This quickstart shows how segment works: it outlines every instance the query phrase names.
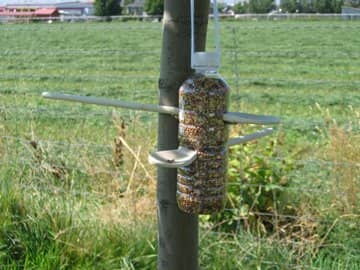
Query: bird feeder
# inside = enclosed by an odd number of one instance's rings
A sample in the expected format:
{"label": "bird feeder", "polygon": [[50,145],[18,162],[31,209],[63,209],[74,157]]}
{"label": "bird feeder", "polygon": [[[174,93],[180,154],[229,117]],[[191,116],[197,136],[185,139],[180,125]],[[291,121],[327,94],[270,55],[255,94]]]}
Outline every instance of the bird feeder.
{"label": "bird feeder", "polygon": [[174,107],[148,104],[142,104],[102,98],[90,97],[44,92],[43,97],[51,99],[56,99],[109,106],[169,114],[176,116],[179,120],[178,134],[179,148],[150,153],[149,158],[150,163],[158,166],[178,169],[177,176],[177,189],[176,193],[178,206],[182,211],[192,214],[207,214],[219,212],[224,208],[226,191],[227,159],[228,148],[233,145],[260,138],[273,132],[273,128],[266,128],[248,135],[228,139],[228,124],[234,123],[245,124],[274,125],[279,123],[279,119],[272,116],[256,115],[238,112],[228,112],[229,96],[229,87],[217,72],[220,62],[219,35],[219,26],[216,0],[214,0],[215,40],[215,52],[195,51],[194,6],[194,0],[190,0],[191,4],[191,67],[196,71],[179,87],[179,108]]}
{"label": "bird feeder", "polygon": [[[194,0],[191,0],[191,66],[196,72],[181,85],[179,92],[179,150],[173,150],[188,154],[190,164],[177,164],[178,171],[177,178],[177,202],[180,209],[185,212],[193,214],[207,214],[219,212],[224,208],[226,189],[228,137],[228,127],[222,116],[228,112],[229,96],[229,88],[225,80],[221,78],[217,71],[220,64],[219,35],[219,27],[216,1],[214,1],[215,35],[215,52],[195,52],[194,21]],[[170,151],[154,153],[150,157],[150,162],[167,168],[172,159],[166,158]]]}
{"label": "bird feeder", "polygon": [[198,71],[181,85],[179,92],[179,143],[181,147],[187,148],[196,151],[197,158],[189,165],[179,168],[177,178],[177,200],[179,208],[185,212],[190,213],[199,213],[203,214],[217,212],[223,208],[224,203],[227,166],[227,146],[228,130],[227,126],[222,118],[223,114],[227,112],[228,103],[229,89],[225,81],[218,76],[210,76],[205,73],[201,73]]}
{"label": "bird feeder", "polygon": [[227,148],[228,128],[222,118],[223,114],[228,111],[229,97],[229,88],[226,82],[218,75],[217,70],[220,64],[220,59],[218,21],[216,1],[214,2],[215,34],[215,52],[195,52],[194,21],[194,0],[191,0],[191,66],[196,72],[180,86],[179,93],[179,140],[180,146],[195,150],[197,154],[197,158],[189,165],[179,168],[177,178],[177,200],[179,208],[186,213],[204,214],[217,212],[223,209],[225,200],[227,165]]}

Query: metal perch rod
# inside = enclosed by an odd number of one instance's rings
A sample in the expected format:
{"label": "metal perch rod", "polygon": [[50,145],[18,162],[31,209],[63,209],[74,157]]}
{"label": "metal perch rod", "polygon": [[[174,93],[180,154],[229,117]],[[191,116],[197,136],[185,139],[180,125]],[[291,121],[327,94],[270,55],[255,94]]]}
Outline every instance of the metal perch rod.
{"label": "metal perch rod", "polygon": [[43,92],[42,97],[49,99],[61,100],[77,102],[89,104],[101,105],[108,106],[124,108],[153,112],[163,113],[168,114],[177,115],[179,112],[178,108],[169,106],[156,105],[150,104],[145,104],[115,100],[105,98],[89,97],[75,95],[56,93]]}
{"label": "metal perch rod", "polygon": [[239,144],[245,143],[249,141],[258,139],[266,136],[270,134],[274,131],[273,128],[268,128],[246,135],[229,139],[227,143],[228,148],[229,147]]}
{"label": "metal perch rod", "polygon": [[[42,97],[49,99],[61,100],[77,102],[83,103],[116,107],[153,112],[175,115],[179,115],[179,109],[175,107],[169,106],[158,105],[137,103],[118,100],[114,100],[105,98],[89,97],[68,94],[56,93],[43,92]],[[228,123],[238,123],[249,124],[270,125],[277,124],[280,122],[279,118],[271,116],[257,115],[250,114],[246,113],[234,112],[228,112],[223,114],[223,120]]]}

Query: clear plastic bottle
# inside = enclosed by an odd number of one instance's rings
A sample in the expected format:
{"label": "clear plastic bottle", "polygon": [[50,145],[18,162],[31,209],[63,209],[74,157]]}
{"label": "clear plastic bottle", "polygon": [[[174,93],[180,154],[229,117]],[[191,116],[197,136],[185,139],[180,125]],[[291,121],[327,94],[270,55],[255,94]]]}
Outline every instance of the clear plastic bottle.
{"label": "clear plastic bottle", "polygon": [[223,119],[223,114],[228,110],[229,88],[226,82],[217,74],[206,74],[196,73],[184,82],[180,88],[179,93],[179,137],[180,145],[197,151],[197,158],[191,165],[184,167],[178,168],[177,187],[177,200],[179,208],[184,212],[196,214],[207,214],[221,211],[224,207],[226,187],[227,161],[227,150],[226,145],[228,138],[228,130]]}

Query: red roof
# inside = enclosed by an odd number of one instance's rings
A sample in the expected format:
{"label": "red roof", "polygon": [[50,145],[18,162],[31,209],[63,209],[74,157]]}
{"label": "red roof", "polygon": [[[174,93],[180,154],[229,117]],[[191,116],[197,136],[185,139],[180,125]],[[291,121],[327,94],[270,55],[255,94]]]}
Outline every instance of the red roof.
{"label": "red roof", "polygon": [[55,8],[39,8],[41,9],[37,9],[34,13],[35,16],[51,16],[56,15],[58,14],[58,10]]}
{"label": "red roof", "polygon": [[2,12],[0,12],[1,17],[2,16],[17,17],[49,17],[53,16],[54,17],[59,15],[57,8],[41,8],[34,11],[9,11],[5,10]]}

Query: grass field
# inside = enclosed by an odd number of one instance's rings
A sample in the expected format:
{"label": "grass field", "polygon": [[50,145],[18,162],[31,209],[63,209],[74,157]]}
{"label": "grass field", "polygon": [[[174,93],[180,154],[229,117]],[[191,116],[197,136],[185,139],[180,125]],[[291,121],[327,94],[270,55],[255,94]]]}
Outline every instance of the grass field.
{"label": "grass field", "polygon": [[[140,22],[90,23],[18,24],[0,25],[0,269],[156,269],[156,235],[155,168],[147,164],[147,153],[156,147],[157,116],[153,114],[44,100],[39,95],[44,91],[75,93],[157,104],[161,32],[161,24]],[[222,66],[220,72],[232,88],[231,110],[281,116],[282,122],[275,135],[258,142],[232,148],[229,155],[228,203],[223,214],[201,217],[200,248],[200,269],[360,269],[360,50],[359,21],[333,20],[290,20],[278,21],[221,21]],[[232,134],[244,134],[254,127],[232,127]]]}

